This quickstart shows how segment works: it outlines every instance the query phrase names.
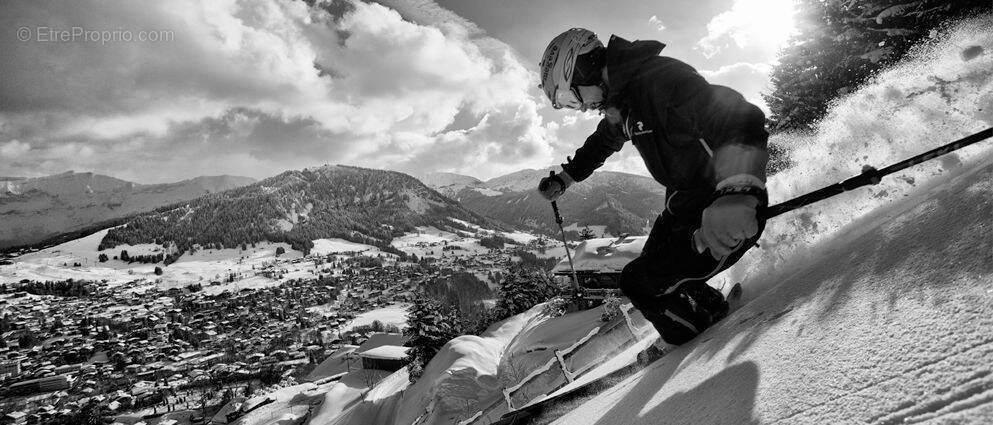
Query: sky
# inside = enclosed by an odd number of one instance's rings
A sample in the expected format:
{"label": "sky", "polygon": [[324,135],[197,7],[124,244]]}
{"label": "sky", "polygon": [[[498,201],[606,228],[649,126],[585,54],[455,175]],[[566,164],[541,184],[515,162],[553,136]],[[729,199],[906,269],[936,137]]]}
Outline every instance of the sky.
{"label": "sky", "polygon": [[[128,0],[7,0],[0,7],[0,176],[38,177],[73,170],[95,172],[142,183],[171,182],[202,175],[242,175],[261,179],[292,169],[338,164],[397,170],[417,175],[432,172],[453,172],[485,179],[526,168],[540,168],[564,162],[594,128],[600,118],[596,113],[554,110],[538,88],[537,63],[550,38],[571,27],[589,28],[606,40],[612,33],[627,39],[656,39],[668,44],[662,54],[686,61],[712,82],[731,86],[765,109],[759,92],[769,91],[768,73],[792,30],[792,0],[535,1],[439,0],[387,0],[376,2],[337,0],[312,7],[298,0],[170,0],[141,2]],[[613,156],[603,168],[647,175],[636,150],[628,148]]]}

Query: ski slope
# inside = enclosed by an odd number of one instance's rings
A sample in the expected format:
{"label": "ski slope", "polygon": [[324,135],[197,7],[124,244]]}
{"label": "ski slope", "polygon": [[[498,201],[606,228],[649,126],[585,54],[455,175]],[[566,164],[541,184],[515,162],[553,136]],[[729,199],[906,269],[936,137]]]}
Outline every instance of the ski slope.
{"label": "ski slope", "polygon": [[888,211],[880,211],[852,225],[868,227],[864,232],[842,235],[821,248],[819,260],[815,260],[696,339],[555,421],[560,424],[717,424],[782,423],[809,424],[874,423],[993,423],[993,166],[983,164]]}
{"label": "ski slope", "polygon": [[[568,409],[554,424],[816,424],[993,423],[993,152],[990,141],[885,179],[882,183],[773,220],[756,249],[718,280],[744,282],[747,304],[704,334],[607,390]],[[917,56],[837,103],[815,136],[796,136],[800,147],[790,153],[796,165],[770,181],[770,192],[784,199],[855,174],[863,164],[885,165],[993,124],[993,41],[989,16],[953,30],[946,41],[917,52]],[[958,55],[961,47],[980,45],[987,54],[975,60]]]}

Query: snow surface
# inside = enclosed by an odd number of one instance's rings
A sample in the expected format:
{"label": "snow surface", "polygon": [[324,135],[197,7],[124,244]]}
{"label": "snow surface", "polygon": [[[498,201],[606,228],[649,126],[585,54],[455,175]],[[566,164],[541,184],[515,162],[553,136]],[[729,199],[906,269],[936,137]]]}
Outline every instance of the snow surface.
{"label": "snow surface", "polygon": [[[881,185],[851,193],[771,222],[756,254],[730,275],[733,280],[743,279],[748,304],[691,342],[557,419],[556,424],[710,424],[938,423],[993,424],[993,169],[989,141],[976,146],[888,178]],[[836,105],[812,142],[792,153],[801,165],[785,172],[769,184],[778,198],[792,195],[822,184],[823,176],[833,180],[855,174],[863,161],[886,165],[993,123],[993,57],[985,55],[963,64],[959,46],[982,45],[987,52],[993,47],[990,18],[981,24],[970,23],[943,42],[917,53],[917,58],[894,69]],[[952,82],[956,95],[944,96],[946,88],[935,86],[936,78]],[[801,167],[822,163],[833,154],[835,169]]]}
{"label": "snow surface", "polygon": [[339,348],[330,356],[323,361],[312,371],[308,374],[305,380],[311,382],[320,380],[344,373],[350,372],[352,368],[356,368],[361,367],[361,361],[357,359],[352,359],[351,353],[359,347],[354,345],[344,345]]}
{"label": "snow surface", "polygon": [[[625,265],[639,256],[647,240],[647,236],[631,236],[623,239],[615,238],[599,238],[582,241],[572,252],[572,265],[576,271],[591,271],[620,273]],[[552,273],[567,273],[571,271],[568,258],[564,258],[553,268]]]}
{"label": "snow surface", "polygon": [[282,388],[248,399],[244,404],[248,406],[256,405],[270,398],[274,401],[257,408],[231,423],[237,425],[255,425],[288,423],[295,423],[302,418],[306,417],[313,405],[319,403],[332,384],[316,385],[311,382]]}
{"label": "snow surface", "polygon": [[498,196],[502,195],[504,193],[499,191],[487,188],[475,188],[471,190],[473,190],[485,196],[491,197]]}
{"label": "snow surface", "polygon": [[[123,245],[102,251],[96,250],[109,229],[104,229],[91,235],[15,258],[13,265],[0,266],[0,282],[11,283],[26,279],[41,281],[73,279],[98,281],[107,280],[112,285],[138,281],[158,285],[163,288],[180,287],[194,283],[204,283],[204,291],[209,293],[277,285],[279,281],[254,275],[254,268],[260,270],[278,260],[286,262],[303,257],[301,252],[292,250],[288,244],[261,242],[245,251],[239,249],[201,250],[181,256],[179,260],[171,265],[132,263],[111,259],[103,263],[97,261],[99,254],[104,253],[111,257],[119,255],[122,250],[127,250],[130,255],[152,254],[164,251],[162,247],[153,244]],[[231,273],[243,274],[246,278],[216,286],[207,286],[206,282],[222,279]],[[163,268],[163,276],[155,276],[154,271],[156,266]],[[278,247],[283,247],[286,252],[277,258],[275,254]],[[77,261],[82,267],[72,267]]]}
{"label": "snow surface", "polygon": [[392,324],[402,328],[406,328],[406,323],[409,304],[403,303],[398,303],[365,312],[358,315],[351,321],[341,328],[340,332],[345,333],[358,326],[363,326],[370,325],[377,320],[384,324]]}
{"label": "snow surface", "polygon": [[317,239],[313,241],[314,245],[310,252],[315,255],[323,255],[353,252],[359,252],[365,255],[374,256],[383,252],[371,245],[357,243],[337,238],[327,238],[325,239]]}
{"label": "snow surface", "polygon": [[314,424],[328,424],[340,417],[349,407],[353,407],[354,403],[358,402],[370,388],[367,384],[368,380],[380,380],[388,372],[357,370],[347,374],[339,381],[332,384],[324,395],[321,405],[315,409],[309,423]]}
{"label": "snow surface", "polygon": [[428,364],[419,380],[405,391],[406,395],[398,406],[394,424],[410,424],[419,418],[423,424],[450,423],[464,418],[466,403],[483,406],[502,397],[498,368],[504,352],[518,334],[541,320],[541,304],[525,312],[493,325],[480,336],[464,335],[449,341]]}
{"label": "snow surface", "polygon": [[[940,422],[989,423],[993,420],[993,243],[990,219],[993,215],[993,167],[985,166],[938,186],[915,202],[903,202],[898,211],[881,211],[852,226],[871,225],[871,230],[837,238],[820,249],[822,256],[690,343],[565,416],[555,423],[657,423],[664,418],[670,423],[906,423],[932,419]],[[878,221],[895,212],[894,220]]]}

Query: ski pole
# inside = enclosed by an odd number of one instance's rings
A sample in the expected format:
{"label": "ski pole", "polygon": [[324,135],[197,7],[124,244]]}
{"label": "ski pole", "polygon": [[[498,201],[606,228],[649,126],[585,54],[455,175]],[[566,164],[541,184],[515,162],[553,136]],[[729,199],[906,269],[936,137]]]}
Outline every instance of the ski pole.
{"label": "ski pole", "polygon": [[[767,207],[759,212],[760,216],[766,220],[800,208],[864,186],[878,184],[883,177],[973,144],[993,137],[993,127],[991,127],[929,151],[896,163],[879,170],[870,166],[865,166],[861,174],[848,179],[799,196],[789,200]],[[699,244],[699,229],[693,232],[693,241],[694,249],[701,253],[706,250]]]}
{"label": "ski pole", "polygon": [[846,180],[808,193],[766,208],[761,214],[763,218],[771,218],[863,186],[878,184],[883,177],[973,144],[986,139],[993,137],[993,126],[971,135],[932,150],[896,163],[879,170],[869,166],[864,167],[862,173]]}
{"label": "ski pole", "polygon": [[[570,252],[568,246],[566,235],[563,226],[563,220],[560,214],[556,201],[551,201],[551,205],[553,210],[556,222],[560,230],[566,254],[569,264],[572,276],[573,286],[574,291],[578,296],[579,290],[579,284],[578,279]],[[550,176],[554,176],[554,171],[550,172]]]}

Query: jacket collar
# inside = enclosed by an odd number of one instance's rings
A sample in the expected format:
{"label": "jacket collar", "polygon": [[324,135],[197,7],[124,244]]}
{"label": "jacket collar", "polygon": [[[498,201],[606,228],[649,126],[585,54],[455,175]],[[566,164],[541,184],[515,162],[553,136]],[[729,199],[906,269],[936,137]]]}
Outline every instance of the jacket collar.
{"label": "jacket collar", "polygon": [[651,40],[638,40],[630,42],[613,34],[609,40],[606,50],[606,61],[608,85],[609,89],[607,104],[620,104],[623,100],[627,86],[637,75],[638,71],[642,64],[651,58],[658,56],[665,46],[662,42]]}

